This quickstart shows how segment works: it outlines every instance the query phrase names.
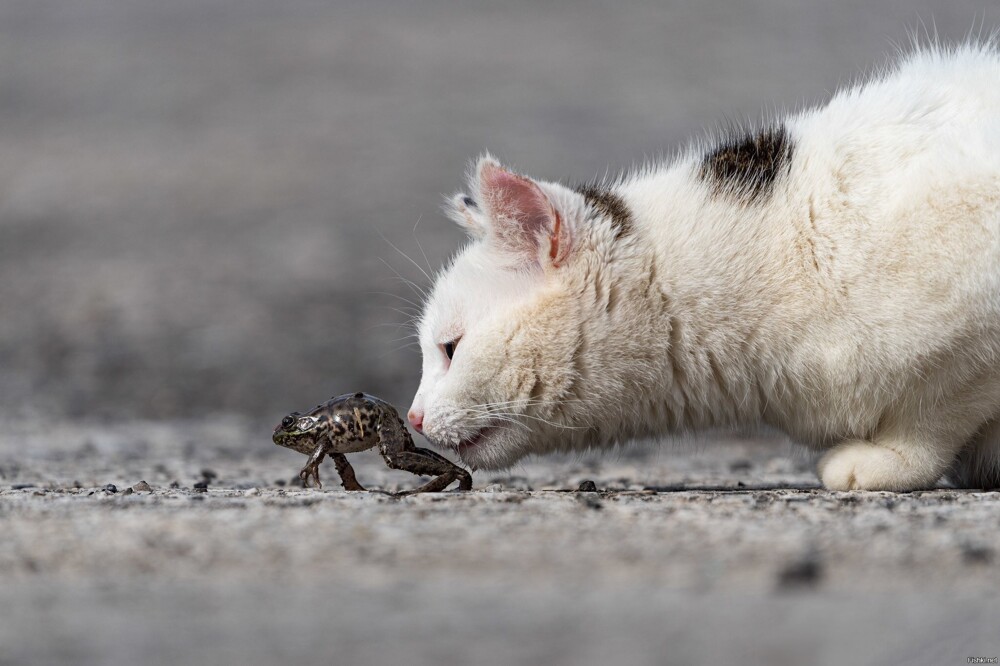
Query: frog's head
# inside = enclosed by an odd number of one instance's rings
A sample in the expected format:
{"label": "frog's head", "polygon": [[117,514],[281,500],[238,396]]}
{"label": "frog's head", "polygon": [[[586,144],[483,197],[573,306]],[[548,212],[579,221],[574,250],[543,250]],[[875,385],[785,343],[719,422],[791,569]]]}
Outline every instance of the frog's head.
{"label": "frog's head", "polygon": [[330,420],[318,407],[305,415],[297,411],[286,415],[274,429],[272,439],[275,444],[304,453],[311,453],[315,448],[317,444],[330,431]]}

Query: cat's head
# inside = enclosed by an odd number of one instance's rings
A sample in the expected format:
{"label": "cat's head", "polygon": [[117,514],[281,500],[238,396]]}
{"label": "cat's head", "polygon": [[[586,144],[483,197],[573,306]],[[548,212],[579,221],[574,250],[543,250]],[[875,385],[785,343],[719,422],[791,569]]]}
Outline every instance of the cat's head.
{"label": "cat's head", "polygon": [[476,468],[505,468],[526,454],[573,448],[589,442],[597,434],[591,421],[602,414],[587,403],[605,388],[592,385],[595,372],[613,376],[614,368],[601,368],[604,351],[594,346],[615,345],[608,337],[610,322],[598,278],[608,259],[606,244],[613,243],[614,228],[595,223],[593,202],[579,192],[554,183],[536,181],[506,169],[489,157],[481,158],[469,178],[469,194],[458,194],[450,203],[450,214],[473,238],[436,280],[418,327],[423,359],[422,380],[408,416],[434,444],[455,448],[465,462]]}

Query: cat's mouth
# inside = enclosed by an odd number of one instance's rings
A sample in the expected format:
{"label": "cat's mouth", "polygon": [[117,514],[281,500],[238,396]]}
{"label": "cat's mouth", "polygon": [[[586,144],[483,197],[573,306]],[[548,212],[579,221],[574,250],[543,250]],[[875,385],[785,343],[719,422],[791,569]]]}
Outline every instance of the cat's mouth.
{"label": "cat's mouth", "polygon": [[492,431],[496,430],[497,426],[490,425],[483,428],[478,431],[471,436],[464,439],[459,442],[456,448],[460,455],[463,455],[467,452],[477,447]]}

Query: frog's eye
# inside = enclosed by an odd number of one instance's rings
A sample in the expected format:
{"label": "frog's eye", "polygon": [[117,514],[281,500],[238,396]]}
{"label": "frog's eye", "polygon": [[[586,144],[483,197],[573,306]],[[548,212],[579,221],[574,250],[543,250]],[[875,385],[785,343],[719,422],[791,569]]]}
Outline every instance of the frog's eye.
{"label": "frog's eye", "polygon": [[313,417],[303,417],[298,420],[296,426],[298,430],[305,431],[312,429],[316,423],[317,419]]}
{"label": "frog's eye", "polygon": [[291,426],[294,422],[294,418],[291,416],[286,416],[281,420],[281,425],[283,428],[287,428]]}

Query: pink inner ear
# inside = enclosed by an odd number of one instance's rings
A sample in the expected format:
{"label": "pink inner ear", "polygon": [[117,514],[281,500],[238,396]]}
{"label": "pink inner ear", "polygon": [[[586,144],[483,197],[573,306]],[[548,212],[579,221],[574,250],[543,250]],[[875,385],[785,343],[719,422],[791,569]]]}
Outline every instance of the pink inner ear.
{"label": "pink inner ear", "polygon": [[506,170],[494,164],[484,164],[480,172],[480,185],[483,197],[494,217],[495,223],[502,239],[521,249],[531,251],[536,248],[540,237],[543,233],[547,236],[552,233],[555,216],[555,211],[545,195],[533,181]]}

